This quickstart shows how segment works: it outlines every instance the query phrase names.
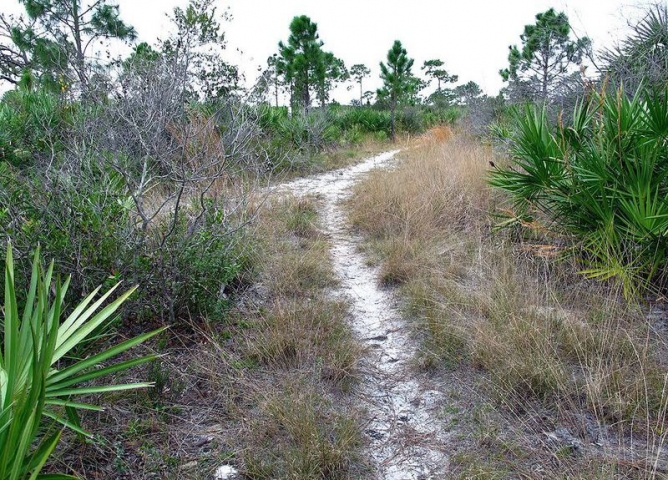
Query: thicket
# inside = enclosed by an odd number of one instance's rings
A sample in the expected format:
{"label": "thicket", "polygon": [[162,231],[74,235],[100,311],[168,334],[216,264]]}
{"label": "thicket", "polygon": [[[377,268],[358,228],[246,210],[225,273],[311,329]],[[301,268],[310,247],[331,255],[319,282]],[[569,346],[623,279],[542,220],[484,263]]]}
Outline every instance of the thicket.
{"label": "thicket", "polygon": [[[308,163],[314,154],[324,150],[338,147],[358,145],[366,140],[385,141],[391,139],[392,125],[391,112],[385,108],[335,105],[329,106],[325,109],[311,109],[307,115],[299,113],[291,115],[287,107],[275,107],[265,105],[258,107],[257,114],[258,122],[264,132],[269,148],[271,165],[280,168],[289,168],[294,165],[295,155],[302,155],[301,162]],[[396,116],[397,133],[404,135],[415,135],[423,132],[436,125],[443,124],[453,124],[461,117],[462,108],[455,106],[440,107],[425,105],[407,106],[398,110]]]}
{"label": "thicket", "polygon": [[[12,92],[11,98],[19,108],[5,108],[0,127],[9,138],[9,153],[0,165],[0,227],[4,237],[13,239],[17,256],[17,275],[25,281],[29,267],[26,261],[39,243],[48,259],[53,257],[60,272],[72,275],[70,293],[75,299],[98,284],[120,279],[142,285],[141,294],[125,309],[139,318],[172,322],[204,314],[219,314],[224,307],[229,287],[248,265],[248,257],[241,247],[247,215],[248,183],[242,188],[234,184],[234,179],[261,170],[267,162],[262,148],[254,143],[259,130],[241,106],[232,101],[216,106],[216,115],[206,116],[197,105],[184,104],[176,86],[156,81],[146,89],[103,102],[71,102],[65,110],[56,106],[63,100],[46,93]],[[33,142],[23,134],[34,130],[22,128],[21,118],[41,118],[31,108],[54,107],[52,136],[38,134],[42,142]]]}

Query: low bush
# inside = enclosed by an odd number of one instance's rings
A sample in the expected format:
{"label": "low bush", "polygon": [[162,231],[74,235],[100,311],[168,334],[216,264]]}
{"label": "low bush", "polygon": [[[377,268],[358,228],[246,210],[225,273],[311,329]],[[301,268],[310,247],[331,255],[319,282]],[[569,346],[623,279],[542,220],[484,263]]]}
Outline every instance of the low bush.
{"label": "low bush", "polygon": [[648,287],[663,290],[666,286],[668,211],[668,152],[664,146],[668,131],[668,91],[647,93],[639,91],[632,99],[619,89],[616,95],[598,94],[579,104],[571,121],[562,120],[555,128],[551,127],[544,109],[530,107],[515,111],[514,124],[509,140],[512,162],[510,166],[492,170],[490,181],[492,185],[509,193],[514,203],[516,221],[525,224],[539,223],[568,239],[584,265],[583,274],[602,279],[614,278],[621,282],[627,294],[639,293],[639,288]]}
{"label": "low bush", "polygon": [[63,139],[67,125],[70,120],[72,107],[67,105],[57,96],[44,90],[31,91],[25,90],[15,90],[6,93],[0,102],[0,163],[7,162],[18,167],[27,167],[40,160],[52,160],[62,149],[64,144]]}
{"label": "low bush", "polygon": [[219,318],[224,312],[231,294],[243,273],[251,267],[246,247],[243,212],[234,213],[227,207],[209,198],[196,207],[185,206],[158,216],[143,230],[130,191],[122,176],[115,171],[89,161],[84,169],[83,162],[77,172],[62,171],[42,174],[25,175],[13,167],[0,164],[0,230],[6,238],[11,238],[18,256],[17,277],[24,282],[30,274],[29,258],[36,244],[40,244],[45,254],[54,259],[58,270],[71,276],[68,302],[99,284],[109,285],[122,278],[141,286],[141,293],[123,307],[126,314],[152,321],[159,319],[174,325],[180,321],[203,315]]}
{"label": "low bush", "polygon": [[0,230],[5,238],[12,239],[18,260],[17,274],[20,281],[25,281],[30,274],[29,258],[36,245],[40,244],[46,256],[55,259],[57,269],[65,274],[71,275],[70,294],[74,299],[122,271],[122,259],[128,256],[124,253],[131,247],[130,206],[127,201],[129,195],[120,177],[112,171],[105,171],[94,163],[89,163],[90,170],[80,169],[77,175],[62,172],[25,174],[10,166],[0,164]]}

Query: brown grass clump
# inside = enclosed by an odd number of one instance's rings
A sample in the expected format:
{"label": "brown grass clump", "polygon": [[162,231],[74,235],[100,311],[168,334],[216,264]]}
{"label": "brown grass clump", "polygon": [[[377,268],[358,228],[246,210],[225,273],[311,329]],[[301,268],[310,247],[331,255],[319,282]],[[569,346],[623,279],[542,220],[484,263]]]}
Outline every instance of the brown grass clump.
{"label": "brown grass clump", "polygon": [[[611,472],[624,478],[643,478],[661,475],[668,469],[668,461],[660,451],[668,435],[667,344],[665,327],[655,320],[648,320],[639,307],[623,303],[613,289],[588,282],[576,275],[574,266],[559,261],[559,254],[540,254],[551,251],[549,240],[536,233],[527,247],[506,232],[492,232],[492,215],[504,200],[485,183],[490,162],[497,162],[490,149],[460,133],[444,142],[434,133],[403,153],[403,162],[392,171],[374,173],[358,187],[350,204],[350,219],[366,236],[381,266],[382,281],[399,286],[406,299],[406,307],[425,339],[419,363],[429,369],[476,368],[480,387],[504,421],[497,421],[498,432],[490,420],[471,423],[480,451],[473,455],[455,455],[455,469],[464,478],[479,475],[489,479],[533,469],[526,464],[534,462],[544,470],[537,477],[601,478]],[[519,447],[523,455],[506,454]],[[475,435],[476,428],[488,434]]]}
{"label": "brown grass clump", "polygon": [[462,136],[458,136],[448,143],[431,142],[409,150],[403,154],[406,161],[394,171],[373,171],[368,180],[357,188],[351,218],[354,225],[360,227],[374,239],[391,238],[408,242],[415,239],[428,238],[436,231],[450,231],[480,229],[480,217],[485,217],[490,195],[485,183],[485,173],[493,156],[491,149],[477,145]]}
{"label": "brown grass clump", "polygon": [[[348,308],[346,304],[328,301],[318,296],[315,301],[301,302],[296,300],[276,301],[261,317],[258,323],[258,333],[252,340],[249,349],[260,363],[286,369],[308,369],[316,361],[321,372],[322,378],[333,381],[345,380],[350,378],[355,369],[359,351],[357,344],[351,336],[348,328],[341,320],[347,314]],[[323,303],[328,307],[323,309]]]}
{"label": "brown grass clump", "polygon": [[278,387],[260,395],[259,414],[247,424],[248,450],[243,453],[247,477],[259,480],[279,478],[310,479],[351,479],[351,470],[358,460],[358,452],[362,443],[360,433],[354,413],[333,405],[327,393],[317,390],[317,379],[302,379],[295,381],[282,381]]}
{"label": "brown grass clump", "polygon": [[318,204],[316,198],[270,198],[268,208],[260,215],[258,236],[264,241],[257,255],[261,263],[255,289],[262,292],[259,306],[245,315],[252,327],[242,332],[245,343],[242,353],[243,361],[258,371],[250,373],[254,380],[245,396],[252,408],[241,411],[243,430],[240,436],[240,461],[244,474],[253,479],[278,478],[320,479],[353,478],[350,471],[360,468],[357,452],[361,446],[361,434],[354,409],[347,407],[346,393],[354,381],[360,349],[345,321],[349,305],[329,297],[328,291],[335,283],[329,255],[329,244],[319,229]]}

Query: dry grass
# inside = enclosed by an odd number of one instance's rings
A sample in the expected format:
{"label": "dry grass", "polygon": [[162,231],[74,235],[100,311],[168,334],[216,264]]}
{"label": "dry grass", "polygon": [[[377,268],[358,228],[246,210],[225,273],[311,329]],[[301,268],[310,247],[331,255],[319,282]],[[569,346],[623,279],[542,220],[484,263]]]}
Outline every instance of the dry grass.
{"label": "dry grass", "polygon": [[306,479],[364,478],[360,449],[362,444],[359,419],[347,392],[355,381],[360,350],[347,325],[348,305],[326,295],[335,282],[330,263],[328,241],[318,230],[317,199],[272,198],[260,208],[253,241],[255,271],[247,273],[248,290],[235,300],[235,307],[223,318],[213,318],[193,324],[192,331],[167,332],[148,349],[165,355],[161,360],[116,381],[153,381],[157,387],[93,400],[93,404],[114,405],[105,412],[90,412],[82,417],[83,426],[101,436],[94,441],[82,441],[68,431],[50,468],[87,478],[146,479],[211,479],[219,465],[232,464],[249,479],[283,478]]}
{"label": "dry grass", "polygon": [[318,390],[318,379],[304,378],[279,381],[277,387],[262,394],[258,409],[259,413],[246,426],[248,449],[243,453],[246,474],[249,478],[260,479],[290,478],[295,479],[342,479],[351,478],[351,471],[359,460],[358,452],[362,442],[355,415],[333,404],[329,394]]}
{"label": "dry grass", "polygon": [[[667,406],[666,333],[660,322],[648,320],[639,307],[621,303],[616,292],[604,285],[590,283],[575,274],[575,266],[541,254],[545,249],[528,248],[507,232],[493,233],[491,215],[504,201],[487,187],[485,180],[489,162],[496,161],[490,149],[461,134],[444,141],[441,133],[430,135],[403,153],[403,161],[394,171],[374,173],[358,187],[349,208],[352,221],[368,238],[370,247],[381,265],[382,281],[399,286],[406,299],[406,308],[425,338],[419,364],[431,369],[476,368],[480,387],[503,420],[498,420],[499,435],[490,420],[481,422],[477,454],[455,456],[456,471],[464,478],[505,478],[511,473],[542,478],[610,478],[644,478],[663,475],[667,466],[665,455],[660,453],[668,433]],[[515,445],[523,455],[508,454]]]}
{"label": "dry grass", "polygon": [[251,479],[278,478],[321,479],[351,478],[351,471],[360,468],[357,453],[361,445],[361,434],[354,409],[347,406],[346,392],[354,381],[360,349],[345,321],[349,305],[328,297],[328,293],[335,281],[329,258],[329,244],[318,228],[317,200],[312,198],[300,199],[290,197],[270,200],[272,204],[261,215],[259,237],[265,239],[258,255],[262,259],[258,281],[263,291],[263,298],[258,308],[248,316],[253,326],[243,333],[245,344],[243,355],[253,364],[259,365],[260,375],[254,374],[257,383],[249,391],[247,397],[253,411],[244,410],[243,431],[240,437],[240,458],[243,472]]}

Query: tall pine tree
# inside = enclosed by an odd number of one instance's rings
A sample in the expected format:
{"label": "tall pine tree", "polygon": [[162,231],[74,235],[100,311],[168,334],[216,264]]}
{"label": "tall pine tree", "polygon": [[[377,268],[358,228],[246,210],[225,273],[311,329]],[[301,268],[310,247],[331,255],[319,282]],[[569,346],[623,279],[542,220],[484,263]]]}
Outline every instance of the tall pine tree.
{"label": "tall pine tree", "polygon": [[413,78],[411,71],[414,61],[407,56],[407,51],[402,45],[400,41],[396,40],[387,55],[387,64],[380,62],[381,75],[384,85],[378,92],[379,97],[384,97],[389,99],[391,111],[391,136],[394,141],[395,138],[395,122],[397,105],[412,91],[414,85]]}
{"label": "tall pine tree", "polygon": [[63,88],[66,84],[77,81],[82,89],[87,88],[93,64],[92,50],[97,42],[104,39],[135,40],[136,34],[135,29],[122,21],[119,14],[119,7],[107,0],[98,0],[86,5],[79,0],[19,0],[25,8],[28,19],[9,19],[3,16],[1,23],[5,25],[13,45],[7,47],[0,56],[0,73],[9,81],[17,83],[26,70],[46,83],[58,82]]}
{"label": "tall pine tree", "polygon": [[523,33],[520,37],[522,41],[522,49],[514,45],[509,47],[509,68],[499,71],[504,81],[522,83],[527,87],[528,96],[545,101],[551,97],[559,86],[559,82],[568,71],[569,67],[580,62],[590,45],[590,40],[586,36],[573,42],[570,38],[570,26],[567,15],[562,12],[556,13],[554,9],[550,9],[536,15],[536,23],[532,25],[526,25]]}

